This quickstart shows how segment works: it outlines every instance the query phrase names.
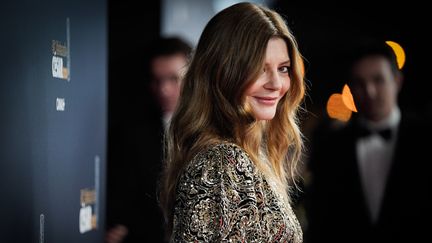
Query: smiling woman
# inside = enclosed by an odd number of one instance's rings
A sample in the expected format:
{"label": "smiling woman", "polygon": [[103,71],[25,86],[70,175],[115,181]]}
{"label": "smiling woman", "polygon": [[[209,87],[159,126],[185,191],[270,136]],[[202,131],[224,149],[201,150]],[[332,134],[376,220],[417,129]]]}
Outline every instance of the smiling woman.
{"label": "smiling woman", "polygon": [[166,136],[167,148],[165,169],[162,181],[160,201],[165,215],[168,240],[175,242],[219,242],[223,241],[244,242],[302,242],[302,231],[290,205],[289,189],[295,184],[296,166],[302,152],[302,141],[298,126],[296,114],[304,95],[303,64],[295,39],[279,14],[267,8],[249,3],[240,3],[225,9],[212,18],[203,31],[196,50],[182,83],[180,99]]}

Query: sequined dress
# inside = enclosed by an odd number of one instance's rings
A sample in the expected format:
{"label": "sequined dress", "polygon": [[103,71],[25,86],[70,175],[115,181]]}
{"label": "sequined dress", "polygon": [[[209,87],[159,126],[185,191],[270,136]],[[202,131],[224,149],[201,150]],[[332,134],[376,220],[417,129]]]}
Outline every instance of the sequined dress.
{"label": "sequined dress", "polygon": [[177,188],[174,210],[173,233],[170,242],[279,242],[302,243],[302,232],[298,221],[290,205],[286,205],[280,197],[274,192],[262,173],[258,171],[246,152],[240,146],[230,143],[221,143],[210,147],[205,151],[198,153],[192,160],[181,175]]}

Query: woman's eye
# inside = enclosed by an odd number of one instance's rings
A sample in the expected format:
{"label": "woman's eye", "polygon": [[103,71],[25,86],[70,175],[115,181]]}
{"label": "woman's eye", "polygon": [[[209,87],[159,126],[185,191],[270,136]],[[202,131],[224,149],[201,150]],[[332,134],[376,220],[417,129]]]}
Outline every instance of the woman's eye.
{"label": "woman's eye", "polygon": [[283,73],[289,73],[289,67],[287,66],[283,66],[279,68],[279,71]]}

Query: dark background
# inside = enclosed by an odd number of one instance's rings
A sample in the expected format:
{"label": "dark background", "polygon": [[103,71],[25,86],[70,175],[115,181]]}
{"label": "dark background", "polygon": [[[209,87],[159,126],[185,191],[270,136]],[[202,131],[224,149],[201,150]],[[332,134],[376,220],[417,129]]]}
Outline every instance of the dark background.
{"label": "dark background", "polygon": [[319,6],[311,6],[305,3],[301,4],[288,1],[279,1],[274,7],[285,15],[289,25],[298,39],[300,48],[306,60],[306,76],[309,86],[309,95],[306,99],[307,110],[311,112],[308,117],[309,121],[316,119],[326,119],[325,106],[328,99],[332,93],[341,93],[343,85],[348,82],[343,77],[345,56],[353,45],[365,39],[391,40],[397,42],[404,48],[406,55],[406,61],[402,70],[405,78],[400,98],[400,105],[402,110],[406,110],[426,116],[430,116],[432,99],[428,93],[428,59],[430,52],[425,34],[428,17],[427,9],[419,5],[415,7],[407,3],[397,5],[389,3],[385,7],[385,1],[381,4],[369,1],[355,1],[344,7],[338,7],[325,5]]}

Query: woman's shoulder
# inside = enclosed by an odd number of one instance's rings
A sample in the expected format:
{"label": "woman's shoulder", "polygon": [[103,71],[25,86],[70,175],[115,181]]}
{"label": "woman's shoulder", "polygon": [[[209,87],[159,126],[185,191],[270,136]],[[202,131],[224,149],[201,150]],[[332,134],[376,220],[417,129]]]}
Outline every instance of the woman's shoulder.
{"label": "woman's shoulder", "polygon": [[222,159],[229,162],[235,162],[239,160],[244,161],[242,160],[247,160],[247,162],[250,162],[250,159],[248,153],[239,145],[235,143],[225,141],[221,141],[210,145],[205,148],[199,153],[203,157],[210,158],[214,156],[220,157]]}
{"label": "woman's shoulder", "polygon": [[208,154],[219,153],[223,156],[243,155],[248,156],[247,152],[239,145],[235,143],[226,141],[221,141],[212,144],[203,149],[201,152],[208,155]]}
{"label": "woman's shoulder", "polygon": [[189,164],[187,171],[196,170],[201,170],[204,168],[209,168],[213,170],[225,171],[225,172],[234,170],[236,171],[251,172],[255,172],[255,167],[252,162],[248,154],[242,147],[237,144],[230,142],[225,141],[221,141],[210,145],[198,152]]}

